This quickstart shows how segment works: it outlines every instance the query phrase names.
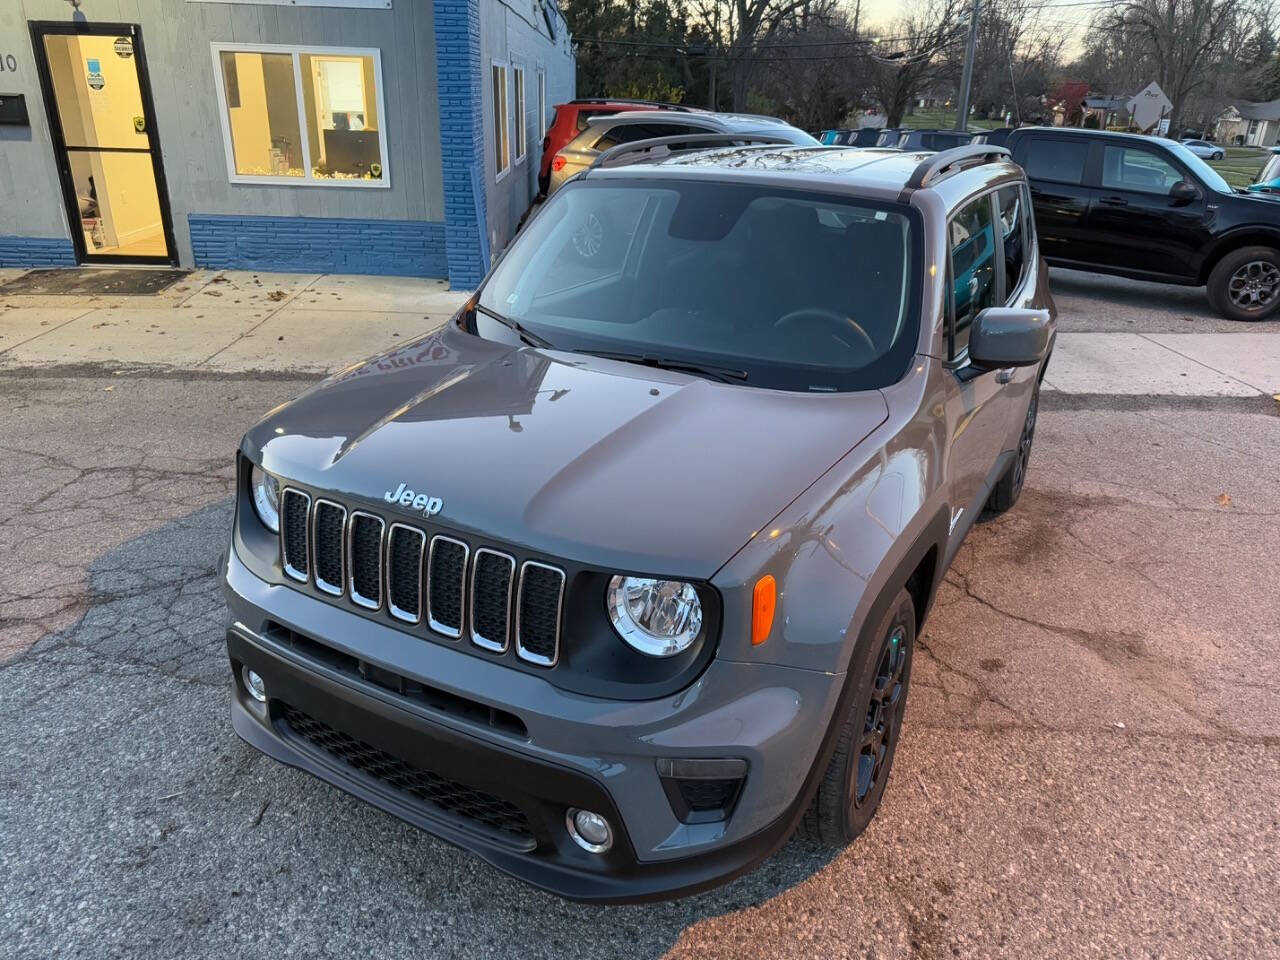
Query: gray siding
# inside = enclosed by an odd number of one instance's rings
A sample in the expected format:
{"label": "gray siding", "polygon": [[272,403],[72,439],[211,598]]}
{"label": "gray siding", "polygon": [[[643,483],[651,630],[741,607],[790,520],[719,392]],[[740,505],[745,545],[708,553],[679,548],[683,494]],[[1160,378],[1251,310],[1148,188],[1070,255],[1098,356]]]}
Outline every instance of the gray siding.
{"label": "gray siding", "polygon": [[[541,160],[541,141],[546,131],[537,129],[537,71],[546,71],[546,121],[550,124],[554,105],[574,98],[576,69],[567,28],[560,19],[555,42],[551,40],[537,0],[480,0],[484,123],[486,144],[485,177],[490,248],[495,255],[506,246],[537,191],[537,177]],[[492,65],[495,60],[508,63],[508,92],[512,169],[500,180],[496,180],[496,162],[493,144],[493,114]],[[514,67],[525,68],[526,98],[524,118],[517,117],[514,89]],[[523,162],[514,164],[516,122],[525,124],[528,152]]]}
{"label": "gray siding", "polygon": [[[184,0],[92,0],[78,13],[92,21],[141,24],[178,252],[186,265],[192,257],[186,222],[189,213],[439,221],[444,219],[432,5],[424,0],[395,0],[392,11],[188,2]],[[330,186],[268,186],[229,183],[210,47],[212,41],[373,48],[380,49],[388,156],[385,162],[389,189]],[[69,21],[73,12],[66,0],[1,0],[0,5],[0,55],[12,52],[20,61],[17,76],[0,75],[0,90],[25,93],[33,119],[28,139],[0,132],[0,234],[69,237],[26,20]]]}

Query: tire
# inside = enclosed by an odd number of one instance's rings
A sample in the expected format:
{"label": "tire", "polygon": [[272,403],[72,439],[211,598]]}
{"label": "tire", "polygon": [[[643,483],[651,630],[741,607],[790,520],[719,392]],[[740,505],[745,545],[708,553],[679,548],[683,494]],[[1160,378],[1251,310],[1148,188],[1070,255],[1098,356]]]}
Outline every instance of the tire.
{"label": "tire", "polygon": [[1212,159],[1218,160],[1222,160],[1224,157],[1224,153],[1220,151],[1212,155]]}
{"label": "tire", "polygon": [[1280,251],[1266,246],[1248,246],[1228,253],[1219,260],[1210,273],[1207,285],[1207,296],[1212,307],[1220,315],[1228,319],[1243,321],[1259,321],[1274,315],[1280,307]]}
{"label": "tire", "polygon": [[1014,460],[1001,478],[995,485],[987,501],[986,508],[987,512],[994,514],[1004,513],[1015,505],[1025,484],[1025,479],[1033,444],[1035,427],[1038,414],[1038,399],[1041,381],[1037,379],[1033,388]]}
{"label": "tire", "polygon": [[854,684],[854,694],[840,731],[835,751],[811,804],[801,822],[799,833],[830,847],[843,847],[855,840],[872,821],[883,796],[900,736],[907,696],[916,631],[915,606],[906,589],[900,590],[863,650],[857,652],[849,670],[849,682]]}

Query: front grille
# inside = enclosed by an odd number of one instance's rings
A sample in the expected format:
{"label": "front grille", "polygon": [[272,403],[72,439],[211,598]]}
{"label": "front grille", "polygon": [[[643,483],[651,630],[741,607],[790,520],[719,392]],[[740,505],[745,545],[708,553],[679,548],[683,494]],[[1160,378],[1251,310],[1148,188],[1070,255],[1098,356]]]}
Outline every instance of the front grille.
{"label": "front grille", "polygon": [[311,500],[307,494],[287,488],[282,495],[281,520],[281,542],[283,566],[286,573],[294,579],[303,582],[308,581],[309,560],[307,524]]}
{"label": "front grille", "polygon": [[558,662],[565,575],[562,570],[537,561],[525,561],[516,577],[517,560],[508,554],[484,546],[475,551],[463,540],[441,534],[429,538],[423,530],[398,521],[388,525],[380,516],[317,497],[288,486],[281,493],[281,553],[285,574],[333,597],[343,597],[371,612],[383,610],[402,625],[427,623],[433,632],[457,640],[467,631],[474,645],[499,655],[509,651],[513,634],[518,658],[546,668]]}
{"label": "front grille", "polygon": [[512,803],[439,774],[416,766],[348,735],[286,704],[283,708],[283,720],[291,731],[314,747],[346,765],[439,811],[468,820],[508,837],[527,843],[533,843],[533,836],[525,814]]}
{"label": "front grille", "polygon": [[352,600],[365,608],[376,609],[381,606],[382,582],[382,539],[384,524],[380,518],[363,512],[354,512],[351,518],[350,538],[351,590]]}
{"label": "front grille", "polygon": [[346,511],[342,506],[327,500],[317,500],[314,509],[314,529],[312,541],[315,555],[315,580],[317,588],[333,595],[341,595],[343,591],[344,574],[343,545]]}
{"label": "front grille", "polygon": [[428,614],[430,627],[452,638],[458,638],[462,634],[463,600],[465,588],[465,577],[469,548],[461,541],[438,535],[431,540],[428,580]]}
{"label": "front grille", "polygon": [[399,619],[416,624],[421,618],[422,567],[425,536],[422,531],[400,524],[393,524],[390,529],[387,559],[388,596],[390,613]]}
{"label": "front grille", "polygon": [[565,579],[563,571],[534,561],[526,561],[522,568],[517,606],[517,654],[525,660],[545,666],[554,665],[558,658],[558,645],[560,626],[560,611]]}
{"label": "front grille", "polygon": [[512,590],[515,562],[510,556],[486,549],[477,550],[472,577],[471,612],[471,636],[474,643],[484,648],[499,652],[507,650]]}

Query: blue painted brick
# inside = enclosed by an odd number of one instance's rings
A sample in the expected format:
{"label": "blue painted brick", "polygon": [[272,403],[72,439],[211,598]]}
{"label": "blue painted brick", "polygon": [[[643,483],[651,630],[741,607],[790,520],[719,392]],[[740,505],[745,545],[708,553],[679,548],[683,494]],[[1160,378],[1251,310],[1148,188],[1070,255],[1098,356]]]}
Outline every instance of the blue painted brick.
{"label": "blue painted brick", "polygon": [[219,269],[243,269],[443,277],[447,276],[446,225],[438,222],[191,214],[188,218],[194,261],[197,266]]}
{"label": "blue painted brick", "polygon": [[76,259],[74,247],[70,239],[12,236],[0,236],[0,267],[43,267],[76,266]]}

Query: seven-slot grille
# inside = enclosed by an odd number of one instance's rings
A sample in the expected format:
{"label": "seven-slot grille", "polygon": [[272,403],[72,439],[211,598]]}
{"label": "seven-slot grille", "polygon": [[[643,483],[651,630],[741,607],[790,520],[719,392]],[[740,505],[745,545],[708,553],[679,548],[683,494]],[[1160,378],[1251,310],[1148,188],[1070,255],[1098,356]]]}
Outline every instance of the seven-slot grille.
{"label": "seven-slot grille", "polygon": [[531,560],[518,567],[512,556],[486,547],[473,551],[463,540],[440,534],[430,537],[421,529],[398,522],[388,526],[380,517],[321,498],[314,500],[303,492],[286,487],[282,493],[280,548],[286,572],[292,579],[311,583],[330,596],[343,596],[367,610],[380,610],[385,600],[387,614],[404,624],[426,624],[435,632],[456,640],[466,632],[476,647],[503,654],[514,640],[517,655],[527,662],[549,667],[557,663],[565,576],[561,569]]}

